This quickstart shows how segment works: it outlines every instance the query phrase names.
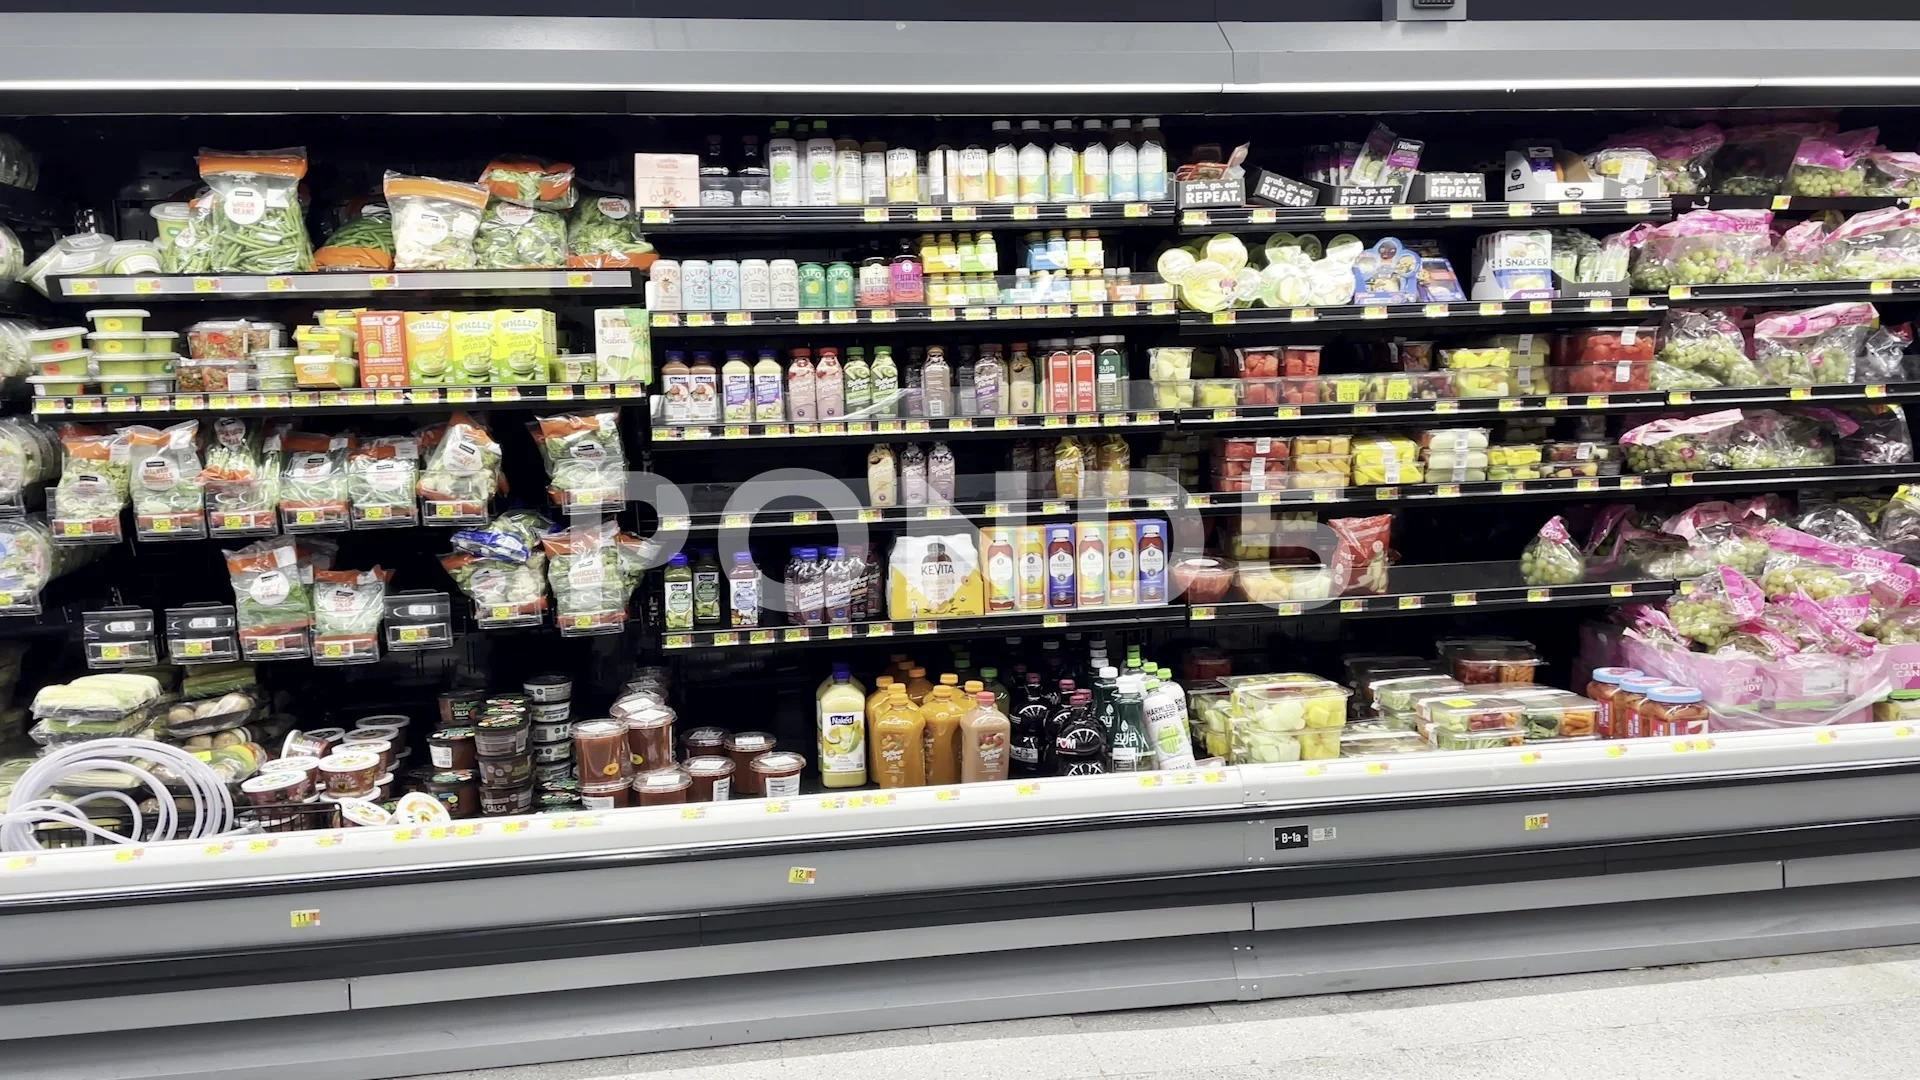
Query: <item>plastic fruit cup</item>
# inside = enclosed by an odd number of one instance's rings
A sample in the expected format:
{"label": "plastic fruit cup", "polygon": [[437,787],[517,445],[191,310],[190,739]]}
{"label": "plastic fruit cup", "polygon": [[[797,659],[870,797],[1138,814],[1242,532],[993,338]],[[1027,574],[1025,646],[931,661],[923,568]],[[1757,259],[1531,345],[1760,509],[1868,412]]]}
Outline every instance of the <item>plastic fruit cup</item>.
{"label": "plastic fruit cup", "polygon": [[83,341],[87,334],[85,327],[66,327],[32,332],[27,335],[30,355],[35,357],[80,352],[83,348]]}
{"label": "plastic fruit cup", "polygon": [[1185,595],[1191,605],[1208,605],[1219,603],[1226,596],[1234,578],[1236,564],[1230,560],[1209,556],[1188,556],[1178,560],[1171,566],[1171,577],[1176,595]]}
{"label": "plastic fruit cup", "polygon": [[295,365],[298,355],[297,350],[286,348],[255,349],[248,358],[259,375],[266,376],[292,376],[295,372]]}
{"label": "plastic fruit cup", "polygon": [[94,353],[102,355],[144,354],[147,348],[146,335],[142,332],[114,333],[93,332],[86,335],[89,346]]}
{"label": "plastic fruit cup", "polygon": [[75,352],[51,354],[36,357],[35,362],[40,376],[47,377],[84,378],[88,376],[91,353],[85,350]]}
{"label": "plastic fruit cup", "polygon": [[93,324],[95,331],[110,333],[139,332],[143,331],[145,321],[151,313],[143,309],[94,309],[86,312],[86,318]]}

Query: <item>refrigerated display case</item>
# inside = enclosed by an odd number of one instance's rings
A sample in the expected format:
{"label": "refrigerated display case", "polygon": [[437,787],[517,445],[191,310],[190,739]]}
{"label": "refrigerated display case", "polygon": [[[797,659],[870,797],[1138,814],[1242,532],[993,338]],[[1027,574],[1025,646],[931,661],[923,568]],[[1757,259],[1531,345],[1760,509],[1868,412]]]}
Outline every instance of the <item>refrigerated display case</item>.
{"label": "refrigerated display case", "polygon": [[[1469,22],[1417,37],[1403,24],[537,21],[547,35],[505,41],[481,18],[0,15],[0,167],[32,149],[35,172],[0,168],[0,222],[19,231],[37,284],[0,286],[0,366],[16,390],[0,433],[0,779],[0,1053],[21,1076],[389,1076],[923,1024],[1326,992],[1916,941],[1913,679],[1912,401],[1906,152],[1920,135],[1898,63],[1912,25],[1793,24],[1800,49],[1730,49],[1717,23],[1674,27],[1666,49],[1613,22]],[[1767,174],[1751,123],[1806,123],[1806,141],[1876,128],[1883,192],[1827,196]],[[1471,77],[1352,79],[1416,43]],[[1752,315],[1794,323],[1794,365],[1754,366]],[[144,777],[100,765],[117,736],[170,793],[179,816],[156,815]],[[1673,158],[1675,109],[1712,133],[1741,152]],[[234,42],[218,69],[185,71],[158,42]],[[1584,263],[1631,249],[1631,285]],[[1581,257],[1474,284],[1535,268],[1555,234]],[[1475,258],[1496,231],[1509,266]]]}

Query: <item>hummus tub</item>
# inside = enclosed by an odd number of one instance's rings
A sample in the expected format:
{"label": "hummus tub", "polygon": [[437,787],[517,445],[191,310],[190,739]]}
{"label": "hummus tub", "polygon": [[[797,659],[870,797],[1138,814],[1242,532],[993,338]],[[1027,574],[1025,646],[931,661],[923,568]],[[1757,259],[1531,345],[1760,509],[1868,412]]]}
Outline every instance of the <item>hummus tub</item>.
{"label": "hummus tub", "polygon": [[92,366],[101,379],[120,379],[153,376],[172,376],[177,355],[170,351],[93,355]]}

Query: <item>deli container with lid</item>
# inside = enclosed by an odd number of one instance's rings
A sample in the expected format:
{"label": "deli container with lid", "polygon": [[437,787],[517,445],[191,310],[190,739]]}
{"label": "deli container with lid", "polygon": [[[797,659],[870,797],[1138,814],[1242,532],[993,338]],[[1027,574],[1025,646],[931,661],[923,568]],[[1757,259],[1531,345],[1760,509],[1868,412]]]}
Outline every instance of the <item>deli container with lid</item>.
{"label": "deli container with lid", "polygon": [[145,322],[150,316],[150,312],[144,309],[126,308],[101,308],[88,310],[84,315],[97,332],[142,332],[145,328]]}
{"label": "deli container with lid", "polygon": [[1295,436],[1290,439],[1291,456],[1298,458],[1313,455],[1331,455],[1346,457],[1350,455],[1352,443],[1352,436],[1345,434],[1316,434]]}
{"label": "deli container with lid", "polygon": [[86,335],[89,350],[97,357],[109,357],[127,355],[144,355],[147,351],[147,338],[144,332],[91,332]]}
{"label": "deli container with lid", "polygon": [[640,773],[632,782],[635,804],[641,806],[663,805],[689,802],[693,778],[688,771],[675,767]]}
{"label": "deli container with lid", "polygon": [[1521,701],[1513,697],[1497,694],[1466,693],[1445,697],[1435,697],[1423,701],[1420,715],[1435,731],[1520,730],[1524,708]]}
{"label": "deli container with lid", "polygon": [[38,377],[54,379],[85,380],[93,374],[91,351],[80,350],[69,352],[52,353],[33,357]]}
{"label": "deli container with lid", "polygon": [[1507,696],[1516,698],[1522,705],[1522,726],[1529,741],[1591,737],[1597,734],[1601,707],[1600,703],[1569,691],[1550,688],[1537,688],[1531,690],[1510,692]]}
{"label": "deli container with lid", "polygon": [[104,380],[118,380],[141,377],[174,376],[174,366],[177,356],[170,352],[151,352],[147,353],[125,353],[111,356],[103,354],[95,355],[92,360],[94,372]]}
{"label": "deli container with lid", "polygon": [[1622,682],[1628,678],[1645,677],[1645,673],[1636,668],[1608,666],[1593,669],[1585,695],[1602,706],[1596,733],[1605,738],[1619,737],[1613,732],[1613,719],[1616,714],[1614,702]]}
{"label": "deli container with lid", "polygon": [[769,797],[790,797],[800,795],[800,775],[806,764],[806,759],[799,753],[776,751],[762,754],[752,760],[750,771],[755,774],[760,793]]}
{"label": "deli container with lid", "polygon": [[384,770],[380,757],[376,753],[342,750],[322,759],[319,766],[328,793],[337,796],[369,796],[376,790],[379,777]]}
{"label": "deli container with lid", "polygon": [[574,753],[578,774],[584,783],[610,783],[617,779],[624,781],[631,769],[627,728],[624,722],[611,719],[580,721],[573,726]]}
{"label": "deli container with lid", "polygon": [[1453,676],[1465,685],[1534,683],[1536,669],[1545,663],[1536,651],[1530,647],[1491,644],[1464,646],[1449,656]]}
{"label": "deli container with lid", "polygon": [[736,772],[736,766],[731,758],[723,755],[707,755],[690,758],[683,766],[692,779],[687,800],[693,802],[707,802],[728,801],[731,794],[732,780]]}
{"label": "deli container with lid", "polygon": [[727,755],[735,762],[736,770],[733,780],[733,790],[740,795],[759,796],[766,794],[758,776],[751,767],[752,761],[762,755],[774,751],[775,737],[766,732],[742,732],[727,737],[726,746]]}
{"label": "deli container with lid", "polygon": [[1492,431],[1487,428],[1464,427],[1460,428],[1436,428],[1423,430],[1416,433],[1415,438],[1417,445],[1425,451],[1448,450],[1454,451],[1485,450],[1489,447]]}
{"label": "deli container with lid", "polygon": [[153,375],[131,376],[101,380],[101,389],[104,394],[112,396],[159,395],[173,393],[175,385],[175,377],[170,375]]}
{"label": "deli container with lid", "polygon": [[1446,675],[1430,672],[1420,674],[1400,675],[1384,678],[1363,680],[1359,688],[1361,699],[1385,712],[1410,713],[1415,711],[1415,695],[1421,692],[1456,690],[1464,689],[1464,684]]}
{"label": "deli container with lid", "polygon": [[534,786],[529,782],[521,785],[509,787],[492,787],[483,785],[480,790],[481,811],[484,816],[508,816],[530,813],[533,805]]}
{"label": "deli container with lid", "polygon": [[1518,746],[1525,742],[1524,733],[1520,727],[1460,731],[1436,729],[1433,733],[1433,745],[1435,749],[1447,751],[1485,749]]}
{"label": "deli container with lid", "polygon": [[1188,708],[1197,752],[1204,751],[1206,756],[1229,758],[1232,750],[1234,708],[1229,689],[1216,679],[1205,682],[1192,682],[1187,685]]}
{"label": "deli container with lid", "polygon": [[1433,749],[1418,730],[1388,728],[1370,721],[1350,725],[1342,732],[1340,742],[1340,757],[1386,756],[1427,751]]}
{"label": "deli container with lid", "polygon": [[531,756],[526,753],[500,757],[478,756],[476,761],[482,786],[501,788],[530,783],[533,777]]}
{"label": "deli container with lid", "polygon": [[457,770],[474,770],[477,753],[474,728],[465,726],[442,728],[428,736],[428,748],[430,761],[435,768]]}
{"label": "deli container with lid", "polygon": [[486,711],[474,725],[477,754],[483,757],[499,757],[526,753],[529,749],[531,722],[525,711]]}
{"label": "deli container with lid", "polygon": [[36,358],[44,356],[68,354],[85,351],[83,343],[88,332],[85,327],[64,327],[30,332],[26,335],[30,356]]}

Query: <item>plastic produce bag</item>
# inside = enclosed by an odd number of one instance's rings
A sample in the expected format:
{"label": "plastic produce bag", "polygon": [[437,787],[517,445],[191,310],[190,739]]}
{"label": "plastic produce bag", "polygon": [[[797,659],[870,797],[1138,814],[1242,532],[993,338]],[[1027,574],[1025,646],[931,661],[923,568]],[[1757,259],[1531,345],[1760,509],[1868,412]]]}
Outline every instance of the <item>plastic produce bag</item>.
{"label": "plastic produce bag", "polygon": [[1716,501],[1698,504],[1671,517],[1660,525],[1660,533],[1684,540],[1686,547],[1664,570],[1667,575],[1682,579],[1697,577],[1722,566],[1730,567],[1750,576],[1762,573],[1769,551],[1764,537],[1769,511],[1761,499],[1739,504]]}
{"label": "plastic produce bag", "polygon": [[190,420],[159,430],[143,426],[131,427],[123,431],[129,447],[131,498],[137,516],[162,516],[200,512],[204,506],[204,491],[201,478],[203,467],[197,447],[198,422]]}
{"label": "plastic produce bag", "polygon": [[0,223],[0,283],[13,281],[21,277],[27,265],[27,259],[24,246],[14,232]]}
{"label": "plastic produce bag", "polygon": [[1808,136],[1799,144],[1786,180],[1785,194],[1818,197],[1845,197],[1865,194],[1865,156],[1878,142],[1879,132],[1877,127],[1824,136]]}
{"label": "plastic produce bag", "polygon": [[549,474],[549,493],[555,504],[563,508],[616,505],[624,501],[626,462],[618,428],[618,413],[610,411],[542,417],[528,424],[540,446]]}
{"label": "plastic produce bag", "polygon": [[616,629],[627,621],[627,603],[637,579],[631,558],[622,555],[631,541],[621,537],[616,522],[610,520],[549,534],[541,542],[548,557],[547,574],[554,600],[557,626],[572,632],[598,632]]}
{"label": "plastic produce bag", "polygon": [[159,682],[150,675],[132,673],[85,675],[68,683],[43,686],[36,694],[30,710],[37,723],[30,733],[37,743],[56,747],[95,739],[130,736],[142,729],[150,718],[150,710],[163,693]]}
{"label": "plastic produce bag", "polygon": [[1780,238],[1775,247],[1775,275],[1778,280],[1787,281],[1825,280],[1833,272],[1827,261],[1827,247],[1830,237],[1830,230],[1825,222],[1815,216],[1788,229]]}
{"label": "plastic produce bag", "polygon": [[1725,137],[1718,125],[1708,124],[1694,129],[1662,127],[1626,132],[1612,136],[1603,142],[1601,149],[1638,148],[1647,151],[1654,159],[1654,172],[1658,177],[1663,191],[1668,194],[1695,194],[1705,191],[1711,163],[1725,142]]}
{"label": "plastic produce bag", "polygon": [[95,232],[83,232],[62,237],[33,260],[23,271],[19,279],[44,296],[52,296],[46,280],[51,276],[58,276],[106,272],[115,240],[112,236]]}
{"label": "plastic produce bag", "polygon": [[1738,409],[1720,411],[1693,417],[1656,420],[1636,427],[1622,434],[1619,441],[1624,449],[1628,468],[1636,473],[1662,473],[1727,468],[1727,443],[1744,417]]}
{"label": "plastic produce bag", "polygon": [[294,539],[284,536],[261,541],[224,553],[236,601],[238,635],[245,652],[300,652],[312,622],[311,571],[301,566]]}
{"label": "plastic produce bag", "polygon": [[377,567],[366,571],[338,570],[316,570],[313,574],[313,653],[318,660],[371,662],[378,659],[378,634],[385,611],[384,599],[391,572]]}
{"label": "plastic produce bag", "polygon": [[94,522],[112,520],[116,522],[129,497],[129,445],[123,432],[104,434],[70,426],[62,432],[63,462],[61,475],[56,487],[54,510],[60,522]]}
{"label": "plastic produce bag", "polygon": [[1866,155],[1863,194],[1870,196],[1912,196],[1920,193],[1920,154],[1874,149]]}
{"label": "plastic produce bag", "polygon": [[1829,503],[1807,509],[1789,523],[1791,527],[1823,541],[1842,546],[1876,546],[1877,539],[1871,524],[1852,507],[1838,503]]}
{"label": "plastic produce bag", "polygon": [[[1833,438],[1812,415],[1785,414],[1772,410],[1746,410],[1740,424],[1729,431],[1726,446],[1727,467],[1735,469],[1768,469],[1830,465],[1834,463],[1836,454]],[[1850,421],[1844,425],[1851,431]]]}
{"label": "plastic produce bag", "polygon": [[1759,586],[1745,575],[1729,567],[1722,567],[1700,579],[1690,595],[1672,597],[1665,606],[1667,618],[1678,633],[1708,649],[1718,648],[1743,624],[1759,617],[1764,608],[1765,599]]}
{"label": "plastic produce bag", "polygon": [[0,420],[0,505],[19,503],[28,487],[51,479],[56,475],[62,448],[50,430],[23,418],[9,417]]}
{"label": "plastic produce bag", "polygon": [[1562,519],[1556,515],[1546,523],[1522,552],[1519,565],[1523,581],[1530,585],[1569,585],[1581,581],[1585,574],[1584,556],[1573,543]]}
{"label": "plastic produce bag", "polygon": [[456,517],[484,513],[497,488],[497,472],[501,459],[501,448],[485,428],[465,413],[454,413],[443,427],[429,430],[423,440],[429,451],[418,484],[420,496],[430,501],[459,504],[466,509]]}
{"label": "plastic produce bag", "polygon": [[655,248],[638,233],[638,217],[630,201],[624,198],[608,196],[584,199],[572,212],[567,227],[567,266],[572,267],[599,268],[640,267],[651,261],[641,257],[653,255]]}
{"label": "plastic produce bag", "polygon": [[364,207],[360,216],[334,230],[314,256],[315,270],[352,270],[375,271],[392,269],[394,264],[394,237],[392,225],[385,206]]}
{"label": "plastic produce bag", "polygon": [[481,269],[514,269],[559,268],[567,265],[568,243],[566,219],[557,211],[532,208],[518,203],[496,199],[489,203],[481,219],[475,241],[476,266]]}
{"label": "plastic produce bag", "polygon": [[1665,254],[1672,284],[1685,285],[1759,282],[1769,280],[1772,270],[1771,212],[1762,210],[1691,211],[1660,229],[1669,239]]}
{"label": "plastic produce bag", "polygon": [[1672,368],[1707,376],[1721,385],[1752,386],[1765,383],[1760,370],[1746,355],[1745,343],[1735,313],[1709,309],[1676,309],[1669,312],[1661,328],[1655,360]]}
{"label": "plastic produce bag", "polygon": [[45,519],[39,516],[0,518],[0,593],[8,598],[2,609],[26,603],[41,592],[50,581],[76,564],[81,549],[56,547],[53,543],[53,534]]}
{"label": "plastic produce bag", "polygon": [[352,442],[350,437],[295,432],[288,434],[280,441],[285,457],[279,489],[279,505],[283,511],[312,511],[318,519],[344,519],[349,506],[347,464]]}
{"label": "plastic produce bag", "polygon": [[570,210],[577,200],[574,166],[564,163],[550,163],[538,158],[516,155],[504,155],[495,159],[486,166],[479,181],[494,198],[529,207],[553,210]]}
{"label": "plastic produce bag", "polygon": [[392,217],[395,270],[471,270],[478,264],[474,244],[487,201],[487,189],[474,184],[386,173],[384,191]]}
{"label": "plastic produce bag", "polygon": [[1807,136],[1830,136],[1837,128],[1825,122],[1745,126],[1726,131],[1725,143],[1713,162],[1713,190],[1721,195],[1766,196],[1781,194],[1800,142]]}
{"label": "plastic produce bag", "polygon": [[1388,588],[1389,570],[1393,555],[1390,546],[1392,515],[1380,515],[1371,517],[1330,519],[1326,524],[1338,539],[1331,559],[1334,593],[1338,595],[1385,593]]}
{"label": "plastic produce bag", "polygon": [[1912,561],[1920,561],[1920,492],[1907,485],[1902,485],[1896,491],[1877,524],[1878,546]]}
{"label": "plastic produce bag", "polygon": [[1908,208],[1888,208],[1858,214],[1844,222],[1829,235],[1824,254],[1829,276],[1843,280],[1868,280],[1920,277],[1920,210]]}
{"label": "plastic produce bag", "polygon": [[1878,313],[1870,303],[1840,303],[1794,312],[1775,312],[1760,316],[1753,327],[1754,362],[1767,385],[1844,384],[1853,380],[1855,360],[1878,319]]}
{"label": "plastic produce bag", "polygon": [[1845,410],[1845,414],[1858,425],[1859,429],[1840,438],[1837,449],[1837,464],[1898,464],[1914,461],[1914,452],[1911,431],[1901,406],[1876,404],[1862,408]]}
{"label": "plastic produce bag", "polygon": [[206,452],[202,480],[209,497],[209,511],[215,515],[232,514],[258,515],[272,512],[276,506],[282,453],[280,433],[265,433],[259,424],[250,425],[241,419],[225,416],[214,421]]}
{"label": "plastic produce bag", "polygon": [[1883,327],[1872,332],[1867,338],[1855,363],[1855,377],[1859,382],[1872,383],[1895,381],[1905,378],[1905,353],[1913,338],[1910,325],[1903,324],[1897,327]]}
{"label": "plastic produce bag", "polygon": [[514,511],[495,518],[484,530],[462,530],[451,537],[457,551],[441,556],[442,566],[475,605],[483,622],[498,624],[537,620],[546,608],[545,554],[540,539],[549,527],[544,518],[530,512]]}
{"label": "plastic produce bag", "polygon": [[417,440],[409,437],[380,437],[354,447],[347,460],[347,494],[354,508],[356,521],[408,520],[413,517],[419,469]]}
{"label": "plastic produce bag", "polygon": [[[313,247],[306,229],[298,195],[299,184],[308,169],[304,147],[281,150],[233,153],[202,149],[198,161],[200,175],[211,191],[206,213],[211,251],[206,269],[215,272],[282,274],[309,271],[313,266]],[[179,249],[182,238],[176,237],[174,248]]]}

